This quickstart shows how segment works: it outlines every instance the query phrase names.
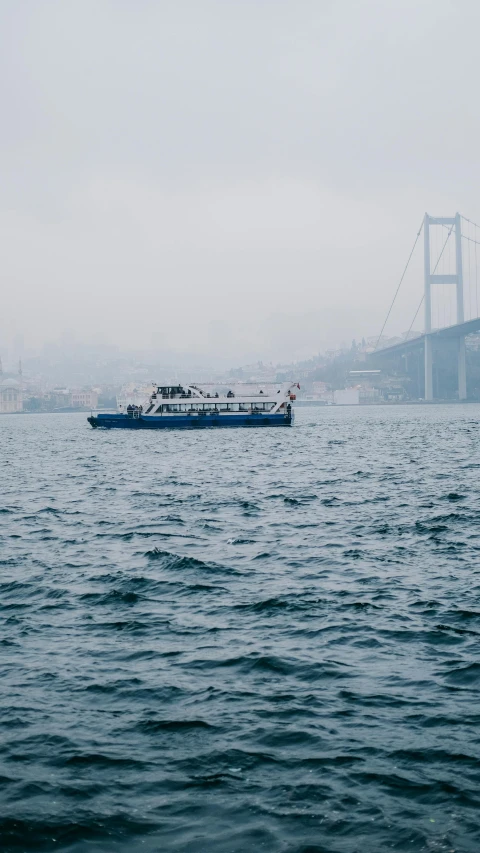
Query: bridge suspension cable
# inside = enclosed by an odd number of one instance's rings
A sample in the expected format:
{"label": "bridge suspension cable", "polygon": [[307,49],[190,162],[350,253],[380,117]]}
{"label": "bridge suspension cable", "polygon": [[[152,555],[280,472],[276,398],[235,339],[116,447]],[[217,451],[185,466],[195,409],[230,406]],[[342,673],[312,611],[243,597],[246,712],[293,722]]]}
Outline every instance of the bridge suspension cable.
{"label": "bridge suspension cable", "polygon": [[[385,328],[395,303],[402,284],[421,233],[423,228],[424,221],[422,219],[422,223],[418,231],[412,248],[398,284],[380,332],[374,349],[377,350]],[[479,316],[478,279],[477,246],[480,245],[480,239],[476,239],[468,234],[462,233],[460,237],[469,244],[473,244],[475,274],[475,301],[477,317]],[[439,265],[442,258],[450,237],[455,227],[454,223],[450,226],[434,217],[430,217],[430,220],[443,226],[448,232],[445,241],[439,254],[434,268],[430,275],[434,275]],[[471,279],[470,262],[470,245],[468,245],[468,261],[467,261],[469,285],[469,302],[472,302],[474,294]],[[414,324],[424,300],[424,295],[422,295],[406,336],[408,341]],[[479,229],[475,233],[475,237],[480,236],[480,225],[479,225],[461,214],[461,219],[463,220],[475,229]],[[470,313],[473,313],[471,303],[470,305]],[[449,312],[449,320],[451,324],[450,310]],[[445,306],[444,308],[444,322],[445,320]]]}
{"label": "bridge suspension cable", "polygon": [[[461,231],[461,240],[465,241],[467,252],[467,262],[468,276],[464,281],[464,288],[467,284],[467,295],[470,317],[473,318],[473,303],[475,304],[476,312],[476,316],[479,317],[478,282],[477,246],[480,245],[480,239],[475,239],[480,233],[480,226],[472,220],[467,217],[460,214],[461,221],[478,230],[474,230],[475,237],[471,237],[471,228],[467,228],[470,233],[464,233],[463,228]],[[472,244],[473,248],[474,278],[471,272],[471,245]],[[435,220],[439,224],[448,230],[448,225],[442,222]],[[473,291],[473,283],[475,286],[475,294]]]}
{"label": "bridge suspension cable", "polygon": [[462,215],[461,214],[461,218],[472,225],[477,228],[480,228],[480,226],[471,220],[466,217]]}
{"label": "bridge suspension cable", "polygon": [[480,245],[480,241],[474,239],[462,233],[462,239],[463,239],[468,242],[473,243],[477,245]]}
{"label": "bridge suspension cable", "polygon": [[[474,243],[480,246],[480,241],[468,236],[462,232],[461,237],[466,241]],[[463,220],[469,223],[475,227],[480,229],[480,226],[475,223],[462,215],[460,215]],[[432,215],[430,218],[440,225],[446,229],[448,229],[448,225],[435,219]]]}
{"label": "bridge suspension cable", "polygon": [[393,299],[389,308],[384,322],[380,332],[375,347],[376,351],[387,322],[394,305],[408,268],[419,238],[423,228],[423,219],[418,231],[412,248],[394,295]]}
{"label": "bridge suspension cable", "polygon": [[[454,224],[449,228],[448,233],[433,270],[431,275],[435,274],[448,242],[454,228]],[[422,295],[421,299],[415,313],[407,333],[406,339],[408,340],[411,331],[421,307],[424,301],[424,295]]]}

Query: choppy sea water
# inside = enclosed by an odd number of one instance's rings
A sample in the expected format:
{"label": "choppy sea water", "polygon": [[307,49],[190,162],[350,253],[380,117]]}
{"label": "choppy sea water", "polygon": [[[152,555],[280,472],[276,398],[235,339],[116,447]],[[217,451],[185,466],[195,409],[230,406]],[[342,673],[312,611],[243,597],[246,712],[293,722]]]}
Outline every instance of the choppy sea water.
{"label": "choppy sea water", "polygon": [[391,408],[299,409],[294,429],[135,432],[90,430],[83,415],[25,415],[0,417],[1,498],[0,511],[0,847],[1,851],[181,851],[185,853],[271,853],[382,853],[387,850],[479,852],[480,846],[480,406],[395,407]]}

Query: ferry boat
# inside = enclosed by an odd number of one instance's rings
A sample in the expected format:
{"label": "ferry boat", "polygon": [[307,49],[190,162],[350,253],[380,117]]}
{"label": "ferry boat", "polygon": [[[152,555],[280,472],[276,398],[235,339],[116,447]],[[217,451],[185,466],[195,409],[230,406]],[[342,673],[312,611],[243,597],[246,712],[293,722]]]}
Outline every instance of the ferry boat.
{"label": "ferry boat", "polygon": [[232,390],[223,395],[208,393],[195,385],[179,385],[157,386],[151,395],[144,411],[142,406],[128,405],[126,411],[93,414],[87,419],[93,428],[121,428],[140,429],[184,428],[191,429],[213,427],[247,427],[292,426],[294,422],[294,412],[292,403],[296,398],[295,391],[300,385],[286,384],[273,393],[242,394]]}

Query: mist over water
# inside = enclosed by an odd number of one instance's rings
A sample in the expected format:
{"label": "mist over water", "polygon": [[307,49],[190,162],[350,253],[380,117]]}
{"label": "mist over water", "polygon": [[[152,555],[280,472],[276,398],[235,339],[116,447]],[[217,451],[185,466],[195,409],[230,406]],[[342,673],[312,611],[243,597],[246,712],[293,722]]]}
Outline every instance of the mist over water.
{"label": "mist over water", "polygon": [[2,456],[2,503],[0,507],[0,730],[0,848],[4,851],[129,851],[343,853],[424,850],[475,853],[479,850],[480,763],[480,572],[479,406],[297,409],[295,428],[278,430],[130,431],[90,431],[84,415],[3,416],[0,420]]}
{"label": "mist over water", "polygon": [[[294,361],[379,333],[424,212],[447,217],[457,212],[480,223],[478,189],[480,180],[478,99],[480,6],[476,0],[384,1],[280,0],[181,0],[174,2],[92,0],[26,3],[4,0],[0,5],[0,55],[2,111],[0,154],[2,261],[2,309],[0,313],[0,351],[5,363],[15,351],[18,336],[35,358],[46,344],[77,339],[81,344],[160,349],[181,356],[186,350],[203,363],[222,359],[236,366],[250,360]],[[421,252],[415,253],[385,332],[393,336],[408,331],[422,294],[423,265]]]}

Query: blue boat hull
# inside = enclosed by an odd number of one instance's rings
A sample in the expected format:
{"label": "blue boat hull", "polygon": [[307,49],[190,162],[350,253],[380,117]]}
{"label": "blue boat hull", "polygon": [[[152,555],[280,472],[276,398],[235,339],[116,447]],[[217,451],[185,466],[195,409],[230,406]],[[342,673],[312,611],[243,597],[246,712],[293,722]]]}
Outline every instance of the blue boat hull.
{"label": "blue boat hull", "polygon": [[193,429],[219,427],[276,427],[292,426],[294,421],[293,410],[289,418],[282,414],[253,414],[223,415],[209,413],[204,415],[178,415],[144,416],[134,417],[124,414],[106,414],[100,413],[87,419],[93,428],[151,429],[163,429],[167,428],[184,429]]}

